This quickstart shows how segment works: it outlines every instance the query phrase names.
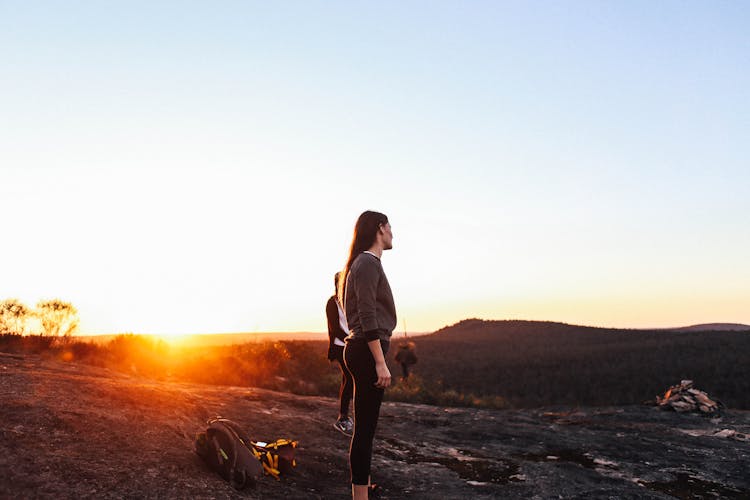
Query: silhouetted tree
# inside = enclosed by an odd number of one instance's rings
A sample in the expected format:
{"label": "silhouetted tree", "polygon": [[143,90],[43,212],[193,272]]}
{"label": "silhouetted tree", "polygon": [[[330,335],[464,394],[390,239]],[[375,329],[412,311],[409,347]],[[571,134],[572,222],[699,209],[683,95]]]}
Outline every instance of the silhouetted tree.
{"label": "silhouetted tree", "polygon": [[26,321],[31,312],[29,308],[17,299],[13,298],[0,302],[0,334],[23,334],[26,326]]}
{"label": "silhouetted tree", "polygon": [[39,301],[35,311],[41,323],[42,331],[42,335],[61,337],[69,337],[77,330],[79,323],[78,311],[71,303],[63,301],[59,299],[52,299]]}

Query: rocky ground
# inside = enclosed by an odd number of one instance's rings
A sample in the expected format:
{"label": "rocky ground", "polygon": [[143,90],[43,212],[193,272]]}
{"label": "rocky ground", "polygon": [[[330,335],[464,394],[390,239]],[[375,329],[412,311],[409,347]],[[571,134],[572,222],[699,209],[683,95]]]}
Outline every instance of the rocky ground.
{"label": "rocky ground", "polygon": [[[254,389],[153,381],[93,367],[0,353],[0,498],[306,498],[344,498],[348,497],[347,438],[332,428],[337,403],[329,398],[305,397]],[[384,403],[374,457],[374,480],[382,485],[381,498],[750,498],[750,412],[726,410],[717,418],[661,411],[649,406],[606,408],[556,408],[498,411],[433,407],[398,403]],[[218,414],[242,424],[257,441],[286,437],[300,440],[297,469],[279,481],[265,476],[254,489],[238,492],[206,468],[193,451],[194,435],[205,428],[205,419]]]}

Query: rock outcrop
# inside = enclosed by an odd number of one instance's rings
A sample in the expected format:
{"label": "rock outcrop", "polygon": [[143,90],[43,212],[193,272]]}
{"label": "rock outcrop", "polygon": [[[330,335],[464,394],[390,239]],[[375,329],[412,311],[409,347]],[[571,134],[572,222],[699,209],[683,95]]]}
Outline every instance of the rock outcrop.
{"label": "rock outcrop", "polygon": [[[48,361],[34,356],[0,356],[0,498],[93,498],[347,498],[349,494],[347,463],[348,440],[331,426],[336,414],[336,402],[329,398],[299,396],[254,389],[153,381],[87,366]],[[373,461],[373,479],[384,487],[380,498],[707,498],[749,498],[750,478],[747,473],[750,445],[741,437],[750,434],[750,412],[726,410],[714,420],[699,414],[666,412],[645,406],[601,408],[550,408],[534,410],[484,410],[436,407],[388,402],[383,405]],[[193,451],[194,435],[205,427],[205,419],[218,413],[245,426],[254,439],[267,441],[284,437],[299,439],[298,467],[279,481],[265,476],[254,489],[238,492],[206,468]]]}
{"label": "rock outcrop", "polygon": [[679,384],[669,387],[662,397],[656,396],[656,405],[661,409],[670,409],[679,412],[698,412],[708,414],[714,414],[718,412],[722,406],[721,403],[710,398],[708,394],[693,387],[693,380],[682,380]]}

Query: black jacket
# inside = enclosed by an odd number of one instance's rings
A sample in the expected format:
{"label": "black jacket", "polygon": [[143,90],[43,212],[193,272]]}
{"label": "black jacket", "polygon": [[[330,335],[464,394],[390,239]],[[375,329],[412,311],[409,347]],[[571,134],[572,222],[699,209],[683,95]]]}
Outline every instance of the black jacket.
{"label": "black jacket", "polygon": [[334,344],[334,339],[339,338],[342,342],[347,337],[348,333],[341,328],[339,318],[336,295],[330,297],[326,305],[326,313],[327,319],[329,340],[328,359],[332,361],[336,358],[336,349],[343,349],[343,346],[338,346]]}

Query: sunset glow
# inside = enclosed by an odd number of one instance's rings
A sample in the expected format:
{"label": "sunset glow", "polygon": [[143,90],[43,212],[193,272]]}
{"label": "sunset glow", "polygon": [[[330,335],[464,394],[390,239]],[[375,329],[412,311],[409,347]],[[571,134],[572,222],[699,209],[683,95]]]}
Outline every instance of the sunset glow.
{"label": "sunset glow", "polygon": [[324,304],[333,291],[333,275],[344,264],[354,221],[365,208],[383,211],[392,221],[395,248],[382,257],[400,315],[397,331],[428,332],[465,318],[549,320],[596,326],[665,327],[714,322],[750,323],[750,171],[748,5],[664,2],[553,4],[389,4],[389,8],[338,3],[182,5],[166,3],[91,4],[42,8],[20,2],[0,8],[5,27],[0,36],[6,71],[0,82],[0,208],[4,218],[0,299],[16,297],[31,305],[44,298],[59,297],[77,306],[83,334],[131,332],[159,334],[173,340],[190,333],[325,330]]}

